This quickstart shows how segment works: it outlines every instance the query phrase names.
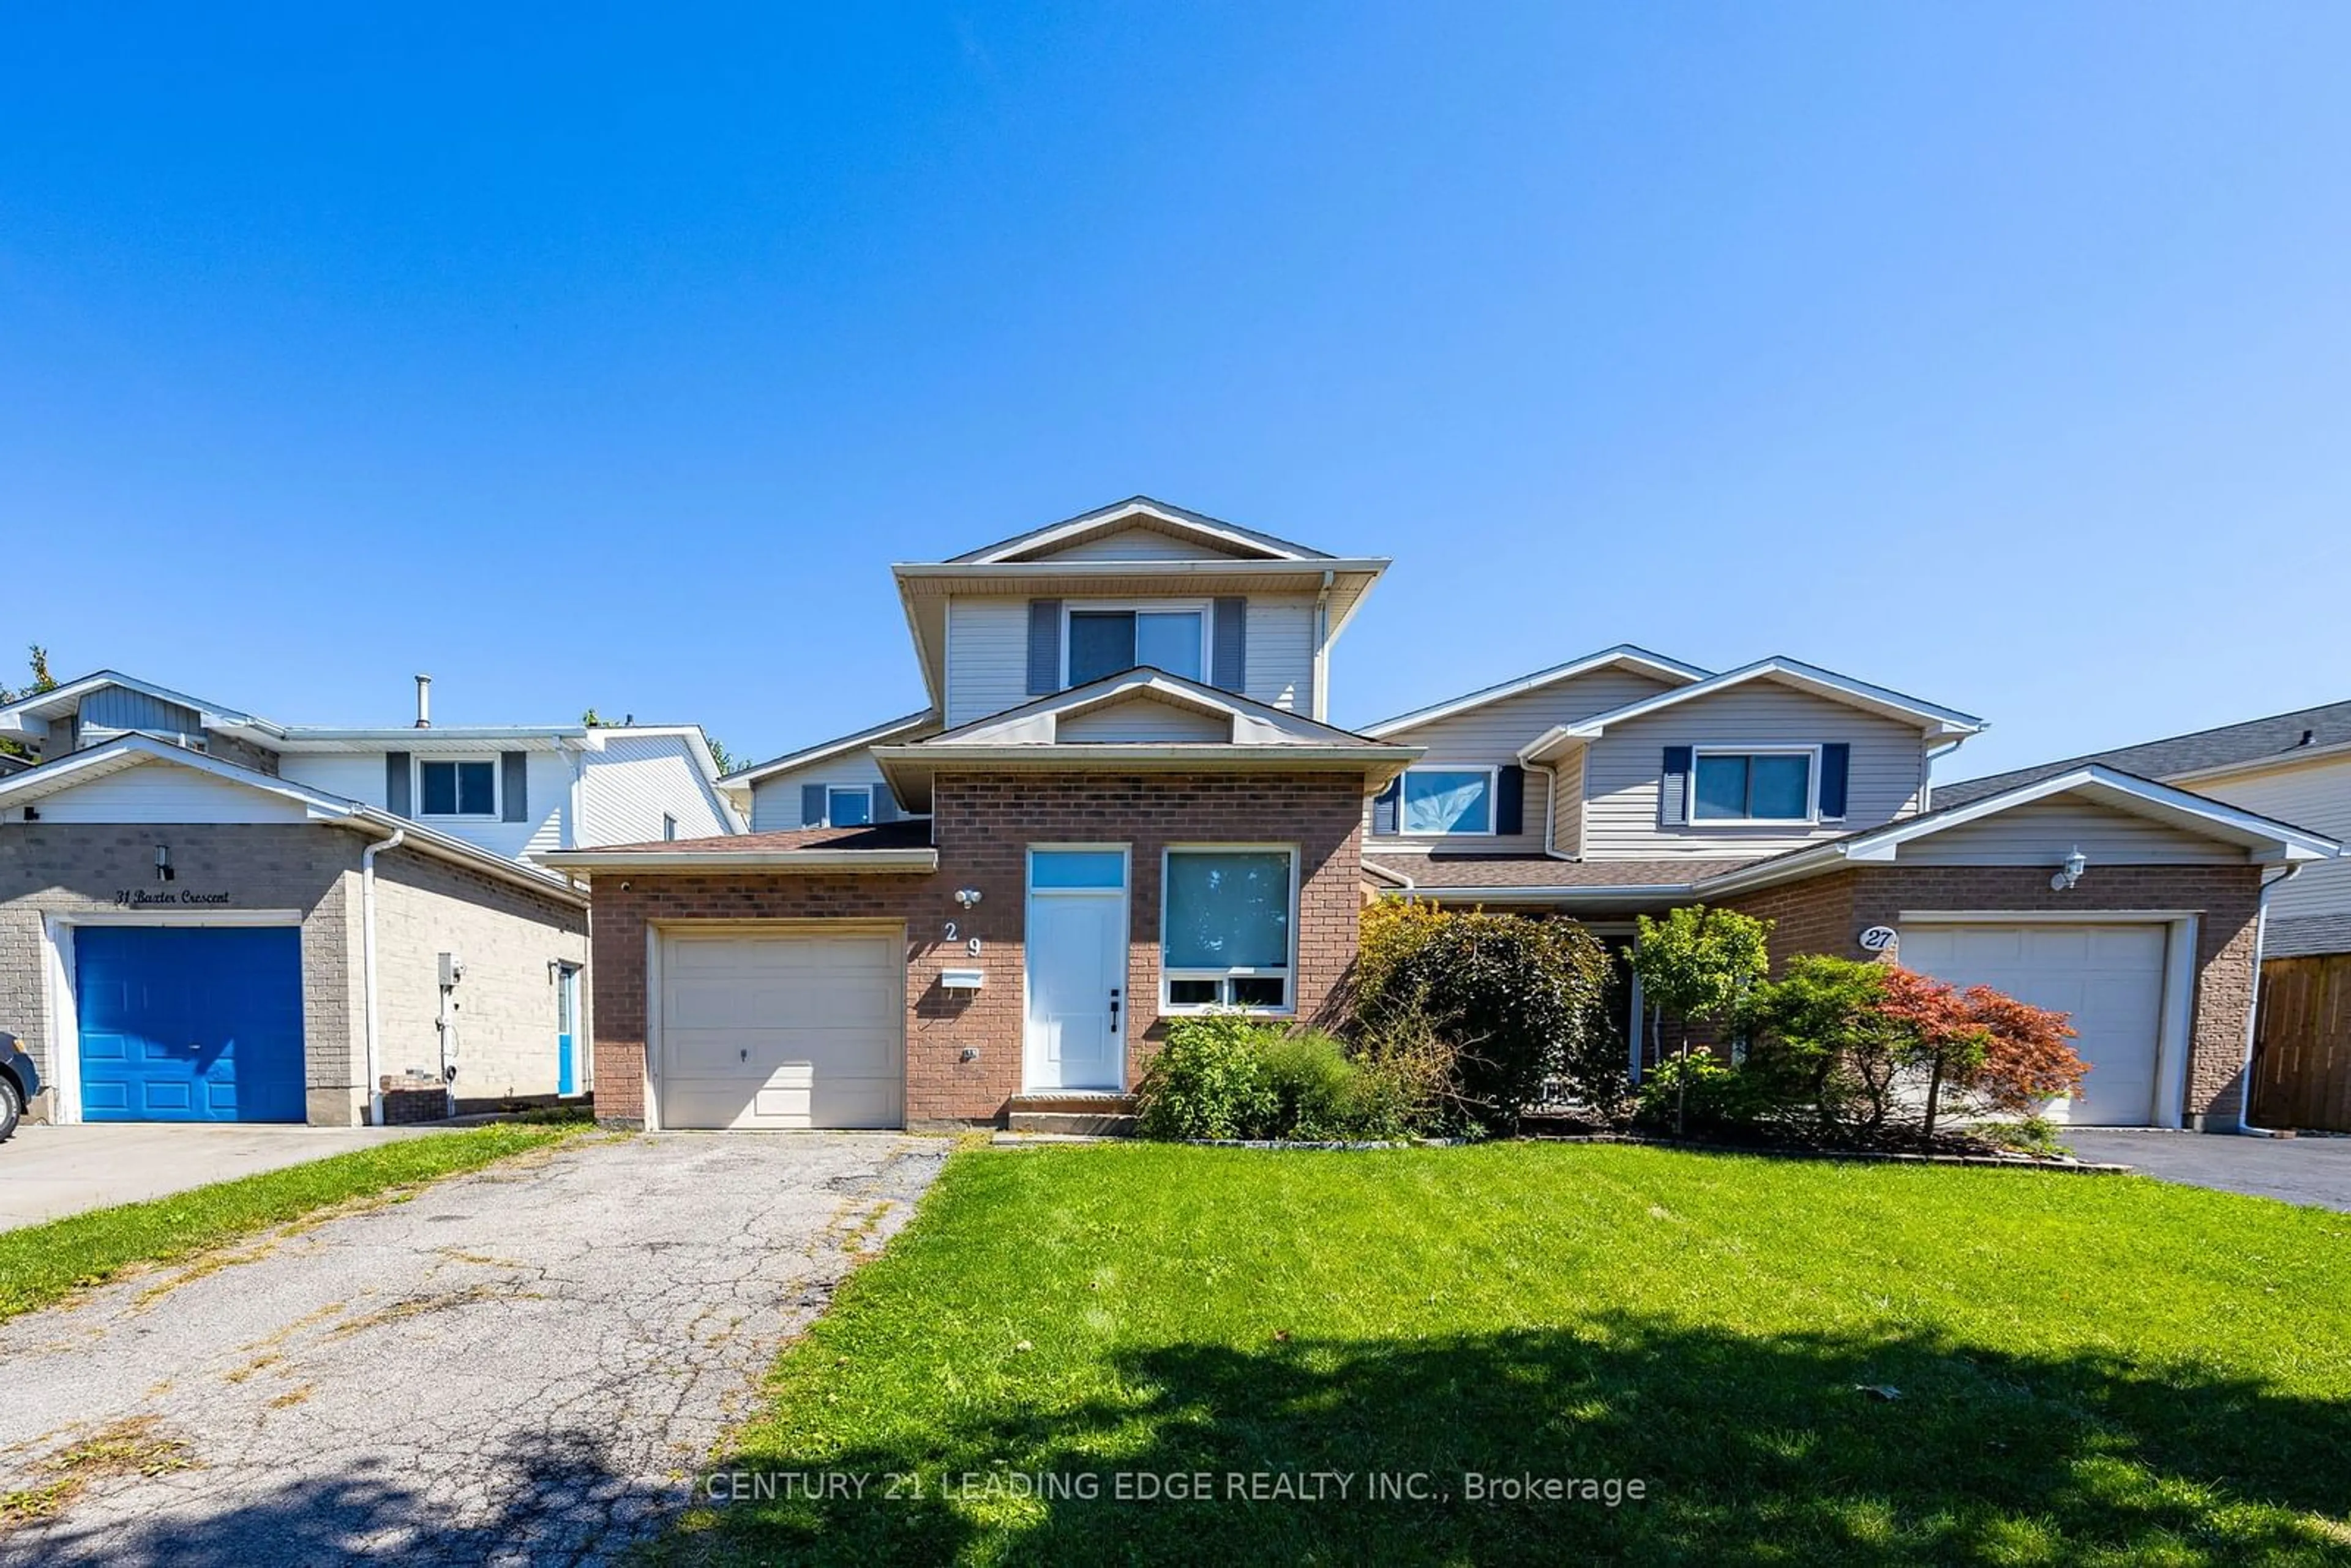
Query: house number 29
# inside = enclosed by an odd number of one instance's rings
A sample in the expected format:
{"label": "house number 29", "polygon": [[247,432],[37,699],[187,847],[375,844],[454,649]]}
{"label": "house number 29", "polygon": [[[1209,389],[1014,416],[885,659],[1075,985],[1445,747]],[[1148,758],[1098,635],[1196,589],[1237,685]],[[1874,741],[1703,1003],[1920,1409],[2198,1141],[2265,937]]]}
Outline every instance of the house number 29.
{"label": "house number 29", "polygon": [[[976,936],[964,940],[967,950],[974,957],[982,954],[982,939]],[[946,921],[944,928],[945,939],[952,943],[958,939],[958,924],[954,921]]]}

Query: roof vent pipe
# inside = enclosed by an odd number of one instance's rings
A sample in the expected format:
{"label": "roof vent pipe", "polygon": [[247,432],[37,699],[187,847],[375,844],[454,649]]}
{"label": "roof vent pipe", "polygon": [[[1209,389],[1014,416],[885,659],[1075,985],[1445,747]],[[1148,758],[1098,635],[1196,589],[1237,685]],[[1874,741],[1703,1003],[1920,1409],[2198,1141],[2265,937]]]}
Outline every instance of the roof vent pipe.
{"label": "roof vent pipe", "polygon": [[431,728],[430,704],[432,677],[424,673],[414,676],[416,698],[416,714],[414,727],[421,729]]}

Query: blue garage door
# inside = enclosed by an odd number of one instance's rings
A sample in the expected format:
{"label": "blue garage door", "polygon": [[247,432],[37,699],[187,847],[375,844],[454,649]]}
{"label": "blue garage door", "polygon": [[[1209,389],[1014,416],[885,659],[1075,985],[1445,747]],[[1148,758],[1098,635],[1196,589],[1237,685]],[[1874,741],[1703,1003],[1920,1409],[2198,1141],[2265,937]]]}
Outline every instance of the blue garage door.
{"label": "blue garage door", "polygon": [[182,928],[85,926],[75,933],[82,1113],[86,1121],[301,1122],[305,1114],[299,931],[297,927]]}

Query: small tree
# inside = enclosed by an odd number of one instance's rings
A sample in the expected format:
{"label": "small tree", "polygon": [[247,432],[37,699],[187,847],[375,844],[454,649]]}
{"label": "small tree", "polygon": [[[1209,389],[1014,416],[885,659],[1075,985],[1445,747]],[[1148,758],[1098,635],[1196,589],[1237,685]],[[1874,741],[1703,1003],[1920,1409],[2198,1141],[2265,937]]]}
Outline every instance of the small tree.
{"label": "small tree", "polygon": [[[26,696],[37,695],[54,689],[58,684],[52,675],[46,648],[37,644],[28,646],[28,664],[31,678],[29,684],[17,690],[0,685],[0,704],[13,702]],[[31,756],[29,750],[21,743],[10,738],[0,737],[0,752],[19,756]]]}
{"label": "small tree", "polygon": [[1946,1084],[1960,1085],[1972,1082],[1983,1065],[1990,1041],[1988,1032],[1954,986],[1897,967],[1887,967],[1881,1009],[1896,1031],[1896,1055],[1907,1065],[1925,1068],[1928,1075],[1922,1132],[1930,1139],[1934,1135]]}
{"label": "small tree", "polygon": [[1866,1100],[1868,1125],[1881,1125],[1890,1099],[1892,1031],[1883,1009],[1886,967],[1879,963],[1805,953],[1790,958],[1781,978],[1759,988],[1750,1012],[1759,1034],[1750,1048],[1745,1070],[1769,1079],[1773,1099],[1808,1103],[1823,1128],[1843,1120],[1853,1099]]}
{"label": "small tree", "polygon": [[1682,1024],[1680,1087],[1676,1104],[1676,1134],[1685,1130],[1689,1029],[1699,1024],[1720,1028],[1733,1024],[1768,973],[1768,924],[1753,917],[1701,904],[1675,908],[1660,920],[1636,915],[1636,940],[1631,961],[1653,1012],[1656,1048],[1662,1054],[1662,1018],[1669,1012]]}

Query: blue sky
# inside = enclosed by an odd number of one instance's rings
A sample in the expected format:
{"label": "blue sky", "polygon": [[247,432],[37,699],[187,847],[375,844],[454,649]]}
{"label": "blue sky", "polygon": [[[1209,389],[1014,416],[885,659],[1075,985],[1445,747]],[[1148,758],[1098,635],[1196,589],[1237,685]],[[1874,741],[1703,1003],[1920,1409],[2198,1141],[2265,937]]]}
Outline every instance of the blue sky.
{"label": "blue sky", "polygon": [[1994,727],[1946,766],[1953,777],[2351,695],[2339,605],[2351,555],[2350,8],[2106,5],[1314,5],[580,10],[480,7],[12,8],[0,18],[0,550],[16,642],[46,642],[62,675],[110,664],[287,721],[401,721],[424,669],[444,723],[572,718],[582,708],[704,722],[743,757],[768,756],[917,706],[921,687],[885,564],[942,556],[1141,490],[1328,549],[1397,559],[1338,652],[1332,716],[1359,723],[1625,640],[1717,667],[1783,652],[1986,716]]}

